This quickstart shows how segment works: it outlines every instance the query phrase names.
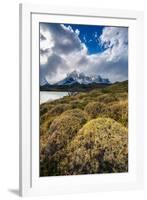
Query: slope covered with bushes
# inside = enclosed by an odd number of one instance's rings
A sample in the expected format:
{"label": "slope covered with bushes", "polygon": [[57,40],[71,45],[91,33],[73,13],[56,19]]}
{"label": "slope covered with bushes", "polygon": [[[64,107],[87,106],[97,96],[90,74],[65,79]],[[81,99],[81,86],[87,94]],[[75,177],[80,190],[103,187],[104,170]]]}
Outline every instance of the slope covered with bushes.
{"label": "slope covered with bushes", "polygon": [[113,172],[117,172],[119,169],[119,172],[127,171],[127,129],[117,122],[109,118],[98,118],[88,121],[90,122],[86,123],[73,140],[68,144],[67,149],[67,154],[65,158],[59,164],[60,174],[81,174],[96,173]]}
{"label": "slope covered with bushes", "polygon": [[123,172],[127,172],[128,168],[128,90],[128,83],[126,80],[125,82],[117,83],[102,89],[98,88],[87,92],[81,92],[50,102],[45,103],[40,105],[40,175],[43,176],[66,175],[79,174],[104,173]]}

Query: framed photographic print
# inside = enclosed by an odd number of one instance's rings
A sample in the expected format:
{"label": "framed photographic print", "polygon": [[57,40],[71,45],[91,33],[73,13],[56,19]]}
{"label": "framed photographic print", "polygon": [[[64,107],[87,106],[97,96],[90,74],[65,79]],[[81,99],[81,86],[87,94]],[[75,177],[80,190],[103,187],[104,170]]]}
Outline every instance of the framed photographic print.
{"label": "framed photographic print", "polygon": [[20,11],[20,125],[20,196],[55,194],[106,191],[111,190],[121,190],[143,188],[143,182],[143,77],[143,13],[134,11],[106,10],[88,8],[90,9],[74,8],[63,8],[59,7],[53,8],[48,5],[24,5],[20,4]]}

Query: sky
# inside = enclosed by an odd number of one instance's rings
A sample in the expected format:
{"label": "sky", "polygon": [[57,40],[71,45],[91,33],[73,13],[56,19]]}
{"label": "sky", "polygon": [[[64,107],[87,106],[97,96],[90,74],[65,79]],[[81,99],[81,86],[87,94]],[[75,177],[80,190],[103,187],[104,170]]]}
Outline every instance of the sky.
{"label": "sky", "polygon": [[128,27],[112,27],[108,26],[88,25],[67,24],[47,23],[42,23],[41,21],[40,26],[40,82],[41,86],[46,80],[51,84],[53,84],[65,78],[68,73],[75,71],[82,72],[89,76],[94,75],[99,75],[103,78],[108,78],[112,82],[128,80]]}

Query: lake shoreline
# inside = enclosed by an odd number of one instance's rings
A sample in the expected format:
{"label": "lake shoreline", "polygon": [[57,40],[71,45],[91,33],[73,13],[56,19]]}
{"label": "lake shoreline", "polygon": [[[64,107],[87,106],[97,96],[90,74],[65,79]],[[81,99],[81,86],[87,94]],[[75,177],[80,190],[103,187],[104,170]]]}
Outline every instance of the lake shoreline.
{"label": "lake shoreline", "polygon": [[57,91],[59,92],[53,91],[40,91],[40,105],[44,103],[50,102],[55,100],[63,98],[64,96],[68,96],[69,94],[69,92],[61,92]]}

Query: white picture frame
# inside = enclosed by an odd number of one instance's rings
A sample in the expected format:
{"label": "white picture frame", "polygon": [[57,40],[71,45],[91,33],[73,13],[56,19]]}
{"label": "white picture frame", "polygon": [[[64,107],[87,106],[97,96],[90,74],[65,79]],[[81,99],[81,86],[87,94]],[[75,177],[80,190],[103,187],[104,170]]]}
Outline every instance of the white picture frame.
{"label": "white picture frame", "polygon": [[[20,156],[20,179],[19,184],[21,197],[22,196],[47,195],[56,194],[92,192],[118,190],[139,189],[143,187],[143,129],[144,125],[143,112],[144,108],[143,95],[144,95],[143,88],[144,81],[143,76],[144,71],[143,66],[143,13],[136,11],[110,10],[91,8],[67,7],[52,7],[48,5],[42,5],[20,4],[20,75],[20,148],[19,146]],[[40,21],[47,22],[78,23],[79,21],[83,24],[97,24],[121,26],[127,26],[129,29],[129,173],[113,174],[86,175],[51,177],[39,177],[39,96],[39,50],[38,52],[39,45],[38,36],[39,32],[38,25]]]}

